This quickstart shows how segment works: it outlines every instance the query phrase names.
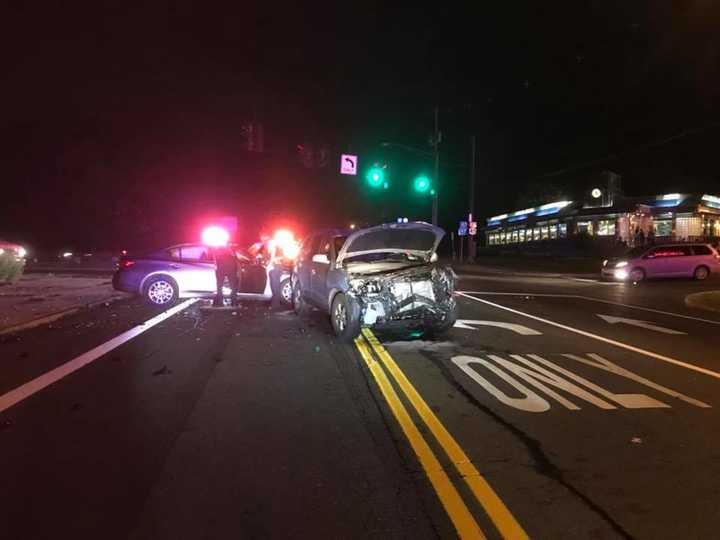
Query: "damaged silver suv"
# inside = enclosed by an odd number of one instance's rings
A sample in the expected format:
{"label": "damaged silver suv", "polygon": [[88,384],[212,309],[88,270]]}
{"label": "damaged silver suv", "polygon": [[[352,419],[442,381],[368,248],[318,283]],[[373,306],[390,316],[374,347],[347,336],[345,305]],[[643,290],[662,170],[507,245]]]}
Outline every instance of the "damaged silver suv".
{"label": "damaged silver suv", "polygon": [[338,336],[349,341],[359,335],[362,327],[385,328],[419,329],[437,334],[449,330],[455,323],[457,316],[457,306],[454,294],[456,277],[452,269],[437,263],[436,249],[444,234],[442,229],[426,223],[416,222],[401,224],[386,224],[356,231],[344,230],[327,230],[318,232],[304,239],[292,276],[294,310],[301,316],[313,306],[329,314],[333,329]]}

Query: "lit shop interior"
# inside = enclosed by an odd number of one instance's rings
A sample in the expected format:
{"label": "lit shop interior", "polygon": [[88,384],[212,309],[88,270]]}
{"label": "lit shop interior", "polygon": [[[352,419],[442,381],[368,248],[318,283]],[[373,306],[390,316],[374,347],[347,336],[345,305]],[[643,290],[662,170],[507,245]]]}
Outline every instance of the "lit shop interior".
{"label": "lit shop interior", "polygon": [[600,242],[631,246],[653,242],[690,241],[712,241],[720,239],[720,197],[708,194],[689,194],[673,193],[644,197],[625,197],[617,194],[607,195],[595,187],[586,201],[559,201],[490,217],[484,230],[486,245],[491,246],[555,241],[578,236],[588,237]]}

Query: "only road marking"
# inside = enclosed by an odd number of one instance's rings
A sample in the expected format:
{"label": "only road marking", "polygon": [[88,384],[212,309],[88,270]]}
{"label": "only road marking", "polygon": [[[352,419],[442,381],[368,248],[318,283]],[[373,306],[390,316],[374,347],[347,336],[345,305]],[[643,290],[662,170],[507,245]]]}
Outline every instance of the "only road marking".
{"label": "only road marking", "polygon": [[688,335],[684,332],[678,331],[660,326],[649,322],[635,319],[612,316],[608,315],[598,314],[596,315],[610,324],[622,323],[658,332],[673,335]]}
{"label": "only road marking", "polygon": [[[542,394],[554,400],[569,410],[580,410],[581,408],[554,389],[560,390],[604,410],[615,410],[619,406],[630,409],[669,408],[670,406],[644,394],[617,394],[606,389],[539,355],[533,354],[510,354],[511,361],[496,354],[488,354],[486,358],[469,356],[454,356],[451,361],[475,382],[504,404],[526,412],[547,412],[551,408],[550,403]],[[563,354],[564,357],[637,382],[667,395],[701,408],[710,408],[710,405],[655,383],[615,364],[597,354],[589,353],[587,359],[574,354]],[[511,396],[490,381],[477,370],[475,366],[481,366],[512,387],[516,392]]]}
{"label": "only road marking", "polygon": [[533,335],[542,335],[542,333],[526,326],[518,324],[495,321],[478,320],[458,319],[453,327],[458,328],[476,330],[475,326],[488,326],[501,328],[509,330],[518,334],[528,336]]}
{"label": "only road marking", "polygon": [[151,328],[195,303],[198,299],[190,299],[179,304],[133,328],[86,352],[50,371],[0,396],[0,413],[23,400],[78,370]]}
{"label": "only road marking", "polygon": [[571,332],[646,356],[658,360],[713,377],[720,380],[720,373],[692,364],[621,342],[546,319],[511,308],[492,302],[475,297],[465,293],[457,292],[456,294],[472,300],[481,303],[528,318]]}

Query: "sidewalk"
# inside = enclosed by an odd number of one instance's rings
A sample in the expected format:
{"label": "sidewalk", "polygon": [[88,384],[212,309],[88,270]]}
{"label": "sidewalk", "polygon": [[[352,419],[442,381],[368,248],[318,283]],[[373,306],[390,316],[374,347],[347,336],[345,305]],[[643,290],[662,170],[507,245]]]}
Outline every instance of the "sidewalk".
{"label": "sidewalk", "polygon": [[128,294],[115,291],[108,277],[95,277],[68,275],[59,276],[51,274],[34,274],[23,276],[17,283],[0,286],[0,335],[29,328],[47,323],[80,310],[107,302],[129,297]]}

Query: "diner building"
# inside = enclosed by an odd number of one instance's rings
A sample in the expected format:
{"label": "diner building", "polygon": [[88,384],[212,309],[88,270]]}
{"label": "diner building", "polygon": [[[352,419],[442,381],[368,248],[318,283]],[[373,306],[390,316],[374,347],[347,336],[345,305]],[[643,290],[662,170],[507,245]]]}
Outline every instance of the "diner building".
{"label": "diner building", "polygon": [[487,246],[512,245],[540,242],[550,242],[580,236],[588,237],[599,243],[620,244],[631,246],[648,242],[693,241],[714,241],[720,239],[720,195],[672,193],[643,197],[628,197],[618,194],[607,194],[595,187],[584,201],[559,201],[489,217],[484,231],[484,238]]}

